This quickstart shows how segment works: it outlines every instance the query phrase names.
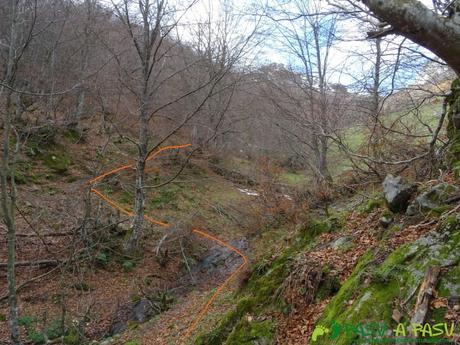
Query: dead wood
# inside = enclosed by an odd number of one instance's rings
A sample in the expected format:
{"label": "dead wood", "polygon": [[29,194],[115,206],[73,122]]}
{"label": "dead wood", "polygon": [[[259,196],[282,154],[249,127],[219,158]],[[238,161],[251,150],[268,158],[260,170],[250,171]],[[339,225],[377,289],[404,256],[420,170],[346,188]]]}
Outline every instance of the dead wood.
{"label": "dead wood", "polygon": [[427,271],[425,275],[424,280],[422,281],[415,306],[413,315],[411,319],[411,324],[422,324],[425,320],[431,298],[434,296],[436,283],[440,272],[440,266],[430,266]]}

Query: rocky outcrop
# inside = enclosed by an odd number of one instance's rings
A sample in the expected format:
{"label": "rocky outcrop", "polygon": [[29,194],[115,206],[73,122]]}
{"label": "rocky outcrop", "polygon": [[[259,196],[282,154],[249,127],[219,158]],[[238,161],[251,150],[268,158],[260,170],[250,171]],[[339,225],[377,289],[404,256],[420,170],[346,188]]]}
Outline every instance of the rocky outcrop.
{"label": "rocky outcrop", "polygon": [[431,188],[427,191],[418,196],[410,205],[407,210],[407,215],[414,215],[425,211],[429,211],[434,210],[442,206],[448,202],[450,198],[451,198],[459,193],[459,188],[453,185],[446,183],[441,183]]}
{"label": "rocky outcrop", "polygon": [[383,182],[383,189],[384,197],[389,208],[392,212],[399,213],[405,212],[409,204],[409,201],[414,193],[416,192],[417,188],[415,185],[407,183],[399,176],[395,176],[388,174]]}

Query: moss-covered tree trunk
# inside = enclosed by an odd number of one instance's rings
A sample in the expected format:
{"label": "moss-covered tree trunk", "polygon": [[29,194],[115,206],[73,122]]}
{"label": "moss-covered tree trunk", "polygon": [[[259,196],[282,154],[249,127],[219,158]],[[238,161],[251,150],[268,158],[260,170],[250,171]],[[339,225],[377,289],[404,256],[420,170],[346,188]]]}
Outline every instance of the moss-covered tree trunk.
{"label": "moss-covered tree trunk", "polygon": [[448,122],[447,132],[450,143],[448,158],[449,163],[458,178],[460,175],[460,80],[458,77],[452,84],[452,92],[448,99],[448,110],[447,114]]}

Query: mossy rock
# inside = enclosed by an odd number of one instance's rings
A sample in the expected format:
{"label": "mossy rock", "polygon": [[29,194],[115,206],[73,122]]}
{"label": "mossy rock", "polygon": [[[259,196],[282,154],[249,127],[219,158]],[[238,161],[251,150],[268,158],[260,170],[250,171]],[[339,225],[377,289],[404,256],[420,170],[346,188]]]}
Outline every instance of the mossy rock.
{"label": "mossy rock", "polygon": [[[203,345],[217,345],[226,343],[232,339],[231,344],[238,344],[244,330],[255,333],[263,330],[268,332],[268,330],[274,328],[274,324],[270,323],[257,323],[254,325],[255,329],[243,319],[245,315],[249,314],[254,315],[262,315],[268,311],[276,310],[283,312],[290,308],[280,295],[280,288],[290,271],[296,255],[300,252],[308,249],[313,245],[315,237],[321,233],[333,229],[336,224],[334,220],[324,221],[312,221],[305,225],[298,235],[294,240],[292,245],[287,248],[274,260],[261,259],[258,263],[254,264],[251,276],[247,283],[238,293],[235,297],[237,301],[236,306],[231,310],[225,314],[216,327],[209,333],[200,335],[196,340],[194,344]],[[326,288],[323,294],[327,295],[335,284],[331,282],[331,289]],[[253,344],[246,339],[240,344]],[[272,338],[267,337],[263,341],[267,341]],[[253,342],[255,345],[259,342]]]}
{"label": "mossy rock", "polygon": [[455,196],[460,190],[457,186],[446,183],[441,183],[434,186],[418,196],[415,199],[408,208],[406,214],[410,215],[414,215],[421,211],[432,211],[436,215],[442,214],[442,213],[450,208],[450,206],[444,204],[449,198]]}
{"label": "mossy rock", "polygon": [[330,296],[334,295],[340,290],[341,286],[340,280],[338,276],[334,275],[330,274],[332,273],[323,272],[323,277],[321,281],[317,292],[315,298],[317,301],[321,301]]}
{"label": "mossy rock", "polygon": [[274,336],[275,330],[275,323],[270,320],[256,322],[252,322],[247,319],[249,318],[243,318],[237,325],[229,336],[225,344],[228,345],[269,345],[273,343]]}
{"label": "mossy rock", "polygon": [[384,200],[380,197],[375,197],[377,198],[372,198],[368,200],[361,205],[359,206],[358,211],[362,214],[368,214],[384,205]]}
{"label": "mossy rock", "polygon": [[201,335],[196,339],[195,344],[198,345],[220,345],[224,343],[228,336],[232,331],[234,327],[243,316],[254,307],[255,301],[253,298],[243,297],[238,302],[236,306],[231,311],[227,312],[217,326],[210,332],[206,334]]}
{"label": "mossy rock", "polygon": [[314,219],[310,220],[300,231],[300,237],[296,238],[306,243],[309,243],[313,239],[323,233],[327,233],[337,231],[343,227],[344,223],[344,217],[339,215],[335,215],[322,220]]}
{"label": "mossy rock", "polygon": [[[443,276],[439,290],[440,296],[452,293],[457,293],[460,289],[460,284],[458,276],[458,252],[460,252],[460,222],[456,215],[449,219],[445,220],[439,228],[430,232],[413,243],[402,245],[388,256],[384,262],[378,265],[374,264],[372,251],[363,256],[351,275],[328,305],[317,324],[330,329],[334,323],[354,325],[365,322],[383,322],[391,327],[397,327],[392,318],[393,305],[395,301],[407,301],[408,310],[412,308],[417,294],[413,292],[414,287],[418,287],[423,279],[428,266],[437,265],[448,268],[450,271]],[[365,341],[354,332],[344,332],[333,340],[328,336],[319,337],[315,344],[349,345]]]}
{"label": "mossy rock", "polygon": [[41,160],[43,161],[44,165],[48,167],[53,173],[60,174],[65,174],[72,163],[72,161],[69,154],[64,152],[47,152],[41,155]]}

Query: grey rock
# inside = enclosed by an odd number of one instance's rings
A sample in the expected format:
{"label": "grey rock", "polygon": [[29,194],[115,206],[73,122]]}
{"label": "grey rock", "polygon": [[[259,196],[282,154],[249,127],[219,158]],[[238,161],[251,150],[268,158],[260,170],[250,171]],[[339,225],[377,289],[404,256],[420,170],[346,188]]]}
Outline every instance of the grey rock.
{"label": "grey rock", "polygon": [[383,182],[383,190],[385,199],[387,203],[389,209],[393,212],[405,212],[409,204],[410,199],[417,189],[415,185],[407,183],[399,176],[395,176],[388,174]]}
{"label": "grey rock", "polygon": [[381,216],[383,217],[379,218],[379,223],[383,228],[387,228],[394,222],[394,218],[390,216]]}
{"label": "grey rock", "polygon": [[151,304],[149,300],[145,298],[143,298],[133,307],[134,317],[135,321],[142,323],[144,322],[151,317],[154,313],[154,311]]}
{"label": "grey rock", "polygon": [[341,237],[331,243],[330,246],[333,249],[338,249],[348,243],[352,240],[352,237],[348,236],[343,236],[345,237]]}
{"label": "grey rock", "polygon": [[[198,272],[204,273],[219,272],[224,273],[229,272],[236,268],[240,263],[240,257],[235,253],[228,248],[220,245],[216,245],[209,250],[205,255],[201,262],[191,269],[194,274]],[[230,242],[231,245],[240,250],[245,251],[248,247],[248,242],[246,238],[242,238]]]}
{"label": "grey rock", "polygon": [[418,196],[409,206],[406,212],[407,215],[411,216],[415,215],[424,211],[429,211],[441,206],[450,198],[455,195],[459,193],[459,188],[453,185],[446,183],[441,183],[431,188],[427,191]]}

